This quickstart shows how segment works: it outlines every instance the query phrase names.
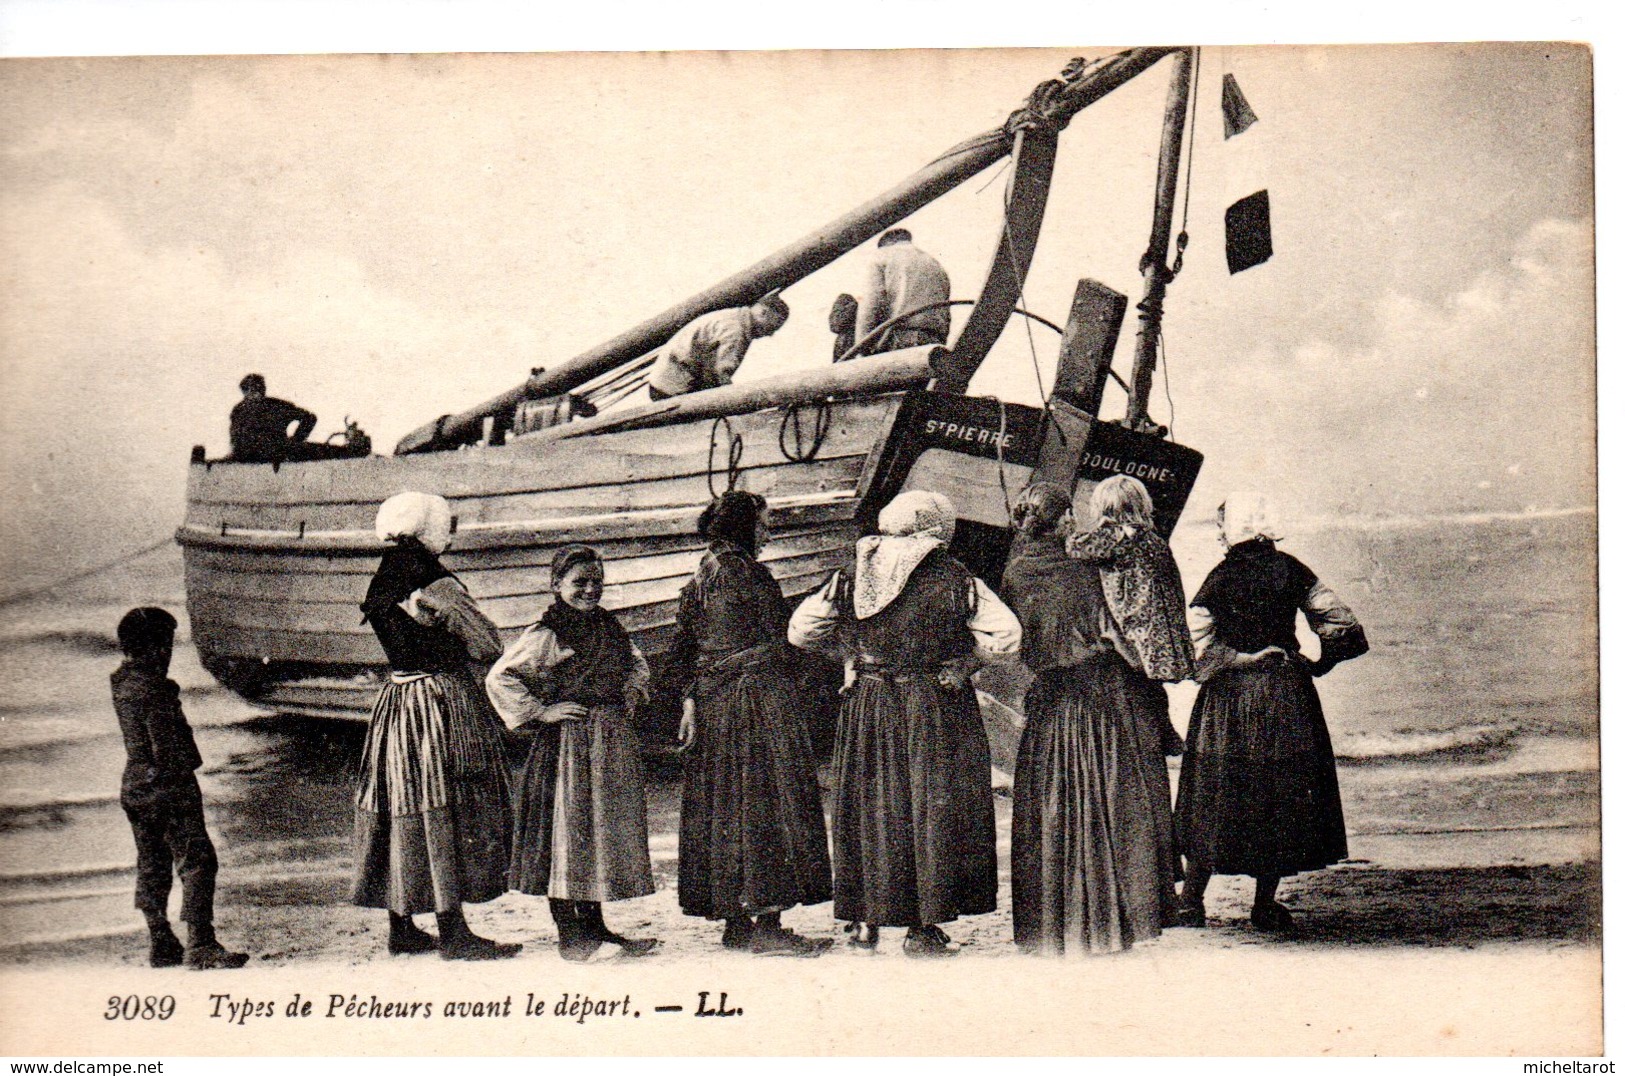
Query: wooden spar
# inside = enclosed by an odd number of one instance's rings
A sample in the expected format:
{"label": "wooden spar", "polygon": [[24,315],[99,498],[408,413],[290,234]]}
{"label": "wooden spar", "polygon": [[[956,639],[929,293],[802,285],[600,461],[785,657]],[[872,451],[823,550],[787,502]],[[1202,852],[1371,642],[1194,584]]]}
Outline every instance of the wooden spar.
{"label": "wooden spar", "polygon": [[[450,447],[476,438],[486,417],[509,414],[524,400],[564,393],[663,344],[682,326],[704,313],[752,302],[770,290],[787,286],[821,268],[978,173],[1011,151],[1011,132],[1003,126],[961,143],[897,186],[754,265],[596,347],[528,379],[524,383],[469,410],[444,417],[408,433],[396,446],[396,455]],[[1132,79],[1176,48],[1136,48],[1113,56],[1064,80],[1047,82],[1033,93],[1034,109],[1048,125],[1060,129],[1080,110]]]}
{"label": "wooden spar", "polygon": [[772,379],[730,385],[689,394],[591,419],[569,422],[526,437],[562,440],[612,431],[672,424],[747,413],[769,407],[819,403],[845,396],[874,395],[924,386],[933,377],[933,358],[945,353],[936,346],[923,346],[871,356]]}
{"label": "wooden spar", "polygon": [[1059,130],[1039,121],[1019,129],[1013,154],[1014,170],[996,252],[978,300],[948,356],[944,359],[939,390],[961,394],[1007,325],[1021,295],[1025,277],[1035,251],[1055,162]]}
{"label": "wooden spar", "polygon": [[1152,388],[1161,328],[1162,308],[1167,286],[1173,275],[1167,263],[1182,144],[1184,137],[1191,84],[1192,50],[1182,49],[1178,53],[1167,99],[1150,242],[1140,264],[1145,284],[1144,297],[1138,306],[1140,320],[1125,425],[1133,431],[1161,432],[1148,418],[1148,403]]}

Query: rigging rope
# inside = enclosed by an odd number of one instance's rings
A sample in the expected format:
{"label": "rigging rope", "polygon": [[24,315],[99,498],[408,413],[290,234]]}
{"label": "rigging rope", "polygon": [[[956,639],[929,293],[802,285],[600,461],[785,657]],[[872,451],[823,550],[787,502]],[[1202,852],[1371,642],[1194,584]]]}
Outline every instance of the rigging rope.
{"label": "rigging rope", "polygon": [[1164,334],[1159,327],[1158,341],[1162,354],[1162,366],[1165,395],[1169,407],[1168,436],[1170,441],[1175,440],[1174,429],[1175,410],[1171,385],[1170,353],[1167,348]]}
{"label": "rigging rope", "polygon": [[[818,402],[810,447],[804,447],[804,433],[800,417],[800,410],[806,403],[796,403],[786,407],[779,431],[779,446],[781,453],[787,461],[794,463],[805,463],[815,459],[828,433],[832,415],[831,403],[828,399]],[[792,452],[786,445],[786,433],[793,424],[796,449]]]}
{"label": "rigging rope", "polygon": [[707,480],[708,490],[713,500],[719,495],[714,485],[715,467],[716,434],[719,426],[725,429],[728,438],[727,463],[727,480],[726,493],[735,489],[740,473],[739,465],[742,459],[744,445],[742,437],[734,432],[728,416],[724,415],[718,417],[713,423],[710,434],[707,463]]}
{"label": "rigging rope", "polygon": [[1189,243],[1188,224],[1192,179],[1197,138],[1197,111],[1201,58],[1201,48],[1194,49],[1189,115],[1187,123],[1189,142],[1189,148],[1186,154],[1186,176],[1184,188],[1181,228],[1176,239],[1176,251],[1174,261],[1169,271],[1169,279],[1181,272],[1184,253]]}
{"label": "rigging rope", "polygon": [[49,592],[59,587],[96,576],[133,562],[174,543],[174,536],[167,536],[130,553],[124,554],[113,560],[60,578],[45,585],[0,597],[0,607],[23,601]]}

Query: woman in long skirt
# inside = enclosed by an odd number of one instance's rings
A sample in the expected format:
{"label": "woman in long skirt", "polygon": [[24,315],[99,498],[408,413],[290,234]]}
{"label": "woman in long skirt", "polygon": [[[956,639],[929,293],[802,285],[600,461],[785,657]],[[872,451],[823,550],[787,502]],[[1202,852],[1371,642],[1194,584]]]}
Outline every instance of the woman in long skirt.
{"label": "woman in long skirt", "polygon": [[997,875],[989,750],[970,676],[980,663],[1016,660],[1022,631],[1013,613],[948,551],[957,515],[951,501],[939,494],[916,490],[899,496],[879,514],[879,535],[858,539],[854,561],[799,606],[789,627],[791,643],[850,661],[856,677],[843,706],[837,736],[834,811],[836,918],[853,922],[851,943],[873,949],[883,926],[905,926],[904,952],[915,957],[949,956],[959,949],[940,926],[961,916],[994,911]]}
{"label": "woman in long skirt", "polygon": [[1092,526],[1067,538],[1068,555],[1097,567],[1107,613],[1102,623],[1103,636],[1134,673],[1131,681],[1137,718],[1134,725],[1155,802],[1151,818],[1157,832],[1162,926],[1176,925],[1179,909],[1176,885],[1180,875],[1172,815],[1172,793],[1165,756],[1181,754],[1184,744],[1170,721],[1167,694],[1161,685],[1193,677],[1194,653],[1186,616],[1183,583],[1169,547],[1154,526],[1154,504],[1145,486],[1136,478],[1118,474],[1101,482],[1092,492],[1089,505]]}
{"label": "woman in long skirt", "polygon": [[641,747],[630,717],[636,705],[647,698],[649,667],[613,614],[601,607],[605,573],[600,555],[585,545],[570,545],[556,552],[551,565],[552,604],[489,671],[485,683],[492,703],[508,727],[534,735],[519,793],[510,872],[511,888],[527,894],[548,897],[562,957],[575,963],[616,955],[641,956],[655,949],[657,940],[626,938],[610,930],[603,920],[602,903],[648,895],[655,891],[649,856]]}
{"label": "woman in long skirt", "polygon": [[[1180,784],[1176,823],[1187,870],[1180,915],[1191,926],[1205,925],[1204,894],[1212,874],[1245,874],[1257,879],[1250,922],[1267,933],[1293,930],[1292,916],[1275,898],[1280,878],[1338,863],[1347,851],[1333,749],[1313,678],[1368,650],[1364,632],[1346,605],[1301,562],[1274,547],[1278,537],[1262,497],[1248,493],[1230,495],[1219,510],[1220,535],[1227,554],[1192,599],[1201,688],[1192,715]],[[1295,624],[1300,611],[1320,641],[1320,657],[1311,661],[1299,653]]]}
{"label": "woman in long skirt", "polygon": [[[1022,659],[1037,676],[1023,705],[1026,717],[1015,771],[1011,851],[1014,931],[1018,947],[1053,955],[1120,951],[1159,935],[1167,912],[1171,853],[1163,836],[1171,830],[1171,806],[1161,729],[1168,709],[1163,688],[1144,674],[1139,656],[1108,610],[1098,565],[1066,554],[1065,542],[1073,529],[1070,498],[1059,486],[1035,482],[1013,507],[1018,531],[1002,588],[1022,621]],[[1179,653],[1177,636],[1165,649]]]}
{"label": "woman in long skirt", "polygon": [[[375,530],[389,545],[361,607],[388,659],[392,672],[376,701],[364,746],[356,798],[354,903],[389,910],[389,952],[410,953],[437,949],[445,960],[485,960],[512,957],[521,947],[475,936],[464,919],[462,904],[490,901],[506,890],[510,826],[508,786],[499,727],[469,662],[487,663],[502,652],[500,637],[461,584],[437,559],[449,544],[451,516],[445,499],[420,493],[402,493],[381,505]],[[440,929],[438,939],[413,925],[411,915],[433,911]]]}
{"label": "woman in long skirt", "polygon": [[809,707],[800,690],[785,635],[789,611],[777,582],[756,557],[768,538],[763,497],[732,490],[714,501],[701,516],[700,529],[712,542],[679,599],[676,636],[662,680],[684,702],[679,735],[686,755],[679,846],[679,903],[685,914],[724,921],[723,946],[764,955],[818,956],[829,947],[829,939],[806,939],[781,925],[782,910],[830,900],[830,865],[825,825],[808,725]]}

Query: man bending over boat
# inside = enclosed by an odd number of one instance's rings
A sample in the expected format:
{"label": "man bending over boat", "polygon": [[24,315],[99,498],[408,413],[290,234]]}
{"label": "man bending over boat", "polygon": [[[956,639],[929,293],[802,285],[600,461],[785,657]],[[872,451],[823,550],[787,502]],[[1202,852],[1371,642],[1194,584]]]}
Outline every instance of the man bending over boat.
{"label": "man bending over boat", "polygon": [[892,318],[907,314],[864,349],[866,354],[876,354],[910,347],[945,344],[950,325],[949,300],[950,284],[947,272],[936,258],[913,245],[911,232],[898,227],[885,232],[878,241],[878,252],[870,267],[857,313],[856,335],[859,340]]}
{"label": "man bending over boat", "polygon": [[650,397],[657,401],[680,395],[728,385],[741,364],[752,341],[756,338],[770,336],[788,321],[789,307],[775,289],[749,307],[730,308],[703,315],[689,323],[676,333],[662,350],[649,378]]}
{"label": "man bending over boat", "polygon": [[[346,458],[357,454],[347,447],[306,441],[317,422],[313,413],[288,401],[268,396],[265,378],[257,373],[249,373],[238,384],[244,398],[233,408],[230,417],[230,437],[233,461],[259,463]],[[289,426],[296,427],[290,436]]]}

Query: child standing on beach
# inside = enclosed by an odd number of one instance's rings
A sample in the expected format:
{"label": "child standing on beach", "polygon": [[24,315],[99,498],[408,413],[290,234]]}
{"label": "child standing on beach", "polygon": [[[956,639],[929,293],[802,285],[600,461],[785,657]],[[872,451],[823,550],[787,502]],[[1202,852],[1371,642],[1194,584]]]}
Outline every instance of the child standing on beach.
{"label": "child standing on beach", "polygon": [[[150,935],[149,963],[154,967],[186,966],[195,969],[241,968],[248,955],[227,950],[216,939],[213,920],[217,857],[206,829],[200,788],[194,773],[203,762],[180,704],[178,684],[167,677],[177,623],[172,615],[156,606],[130,609],[117,626],[117,638],[125,660],[111,675],[113,706],[128,753],[121,784],[120,802],[131,824],[137,852],[135,906],[145,915]],[[179,873],[183,892],[181,916],[189,931],[184,948],[166,917],[174,873]]]}
{"label": "child standing on beach", "polygon": [[529,895],[548,895],[562,957],[577,963],[612,955],[642,956],[656,947],[657,940],[623,938],[605,925],[601,904],[652,894],[654,887],[648,848],[644,780],[640,744],[631,722],[631,711],[648,696],[649,666],[612,613],[600,607],[605,573],[600,555],[583,544],[559,549],[551,564],[552,605],[507,650],[486,676],[487,693],[507,726],[534,734],[520,790],[510,870],[510,887]]}

